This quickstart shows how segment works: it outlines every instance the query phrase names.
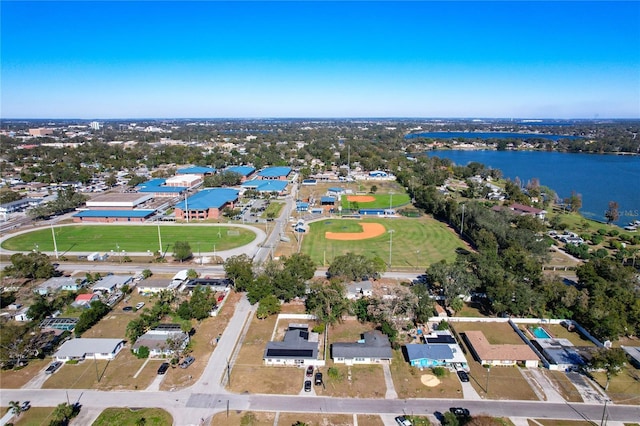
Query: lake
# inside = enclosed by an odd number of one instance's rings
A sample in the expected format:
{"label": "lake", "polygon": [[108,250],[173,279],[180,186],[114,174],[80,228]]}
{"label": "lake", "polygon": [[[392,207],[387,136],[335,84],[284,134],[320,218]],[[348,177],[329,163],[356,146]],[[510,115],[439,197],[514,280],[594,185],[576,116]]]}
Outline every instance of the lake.
{"label": "lake", "polygon": [[522,140],[534,138],[556,141],[563,139],[571,139],[569,140],[582,139],[578,136],[569,136],[553,134],[531,133],[503,132],[425,132],[421,133],[409,134],[405,136],[405,139],[421,138],[444,139],[499,139],[518,139]]}
{"label": "lake", "polygon": [[489,167],[501,170],[504,177],[514,179],[518,177],[524,186],[531,178],[538,178],[541,185],[547,186],[556,191],[560,198],[566,198],[574,191],[582,195],[583,204],[580,213],[585,217],[606,222],[604,215],[610,201],[618,201],[620,217],[616,224],[623,226],[632,221],[640,218],[640,156],[611,155],[601,154],[581,154],[535,151],[443,150],[441,151],[428,151],[427,155],[450,159],[458,165],[465,165],[473,161],[479,162]]}

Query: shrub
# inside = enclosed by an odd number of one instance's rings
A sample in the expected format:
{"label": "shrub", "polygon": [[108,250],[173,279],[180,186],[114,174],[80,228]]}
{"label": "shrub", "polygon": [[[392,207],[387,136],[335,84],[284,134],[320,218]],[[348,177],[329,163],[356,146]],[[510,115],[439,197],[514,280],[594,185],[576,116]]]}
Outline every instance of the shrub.
{"label": "shrub", "polygon": [[620,233],[617,229],[613,229],[608,232],[608,235],[612,237],[616,237]]}
{"label": "shrub", "polygon": [[325,323],[321,323],[316,325],[312,328],[312,332],[317,333],[324,333],[326,328]]}
{"label": "shrub", "polygon": [[600,244],[603,240],[603,236],[600,234],[594,234],[590,237],[590,241],[595,245],[596,245]]}
{"label": "shrub", "polygon": [[149,348],[145,346],[141,346],[135,354],[137,358],[141,359],[145,359],[149,357],[150,353],[150,352]]}
{"label": "shrub", "polygon": [[335,367],[330,367],[327,373],[330,378],[334,380],[339,380],[341,379],[341,375],[339,370]]}
{"label": "shrub", "polygon": [[447,375],[447,370],[443,367],[435,367],[431,369],[433,373],[436,377],[441,378]]}
{"label": "shrub", "polygon": [[600,248],[595,252],[594,256],[598,258],[603,258],[607,257],[609,253],[608,252],[606,249],[602,248]]}
{"label": "shrub", "polygon": [[597,230],[597,232],[598,234],[603,236],[607,234],[607,230],[603,228],[601,228]]}

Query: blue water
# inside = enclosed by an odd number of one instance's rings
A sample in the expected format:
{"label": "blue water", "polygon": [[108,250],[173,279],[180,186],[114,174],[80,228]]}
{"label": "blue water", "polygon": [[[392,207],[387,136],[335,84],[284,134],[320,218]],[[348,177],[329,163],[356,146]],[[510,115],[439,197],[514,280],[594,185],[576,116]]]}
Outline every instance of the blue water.
{"label": "blue water", "polygon": [[473,161],[482,163],[489,167],[502,170],[503,176],[513,180],[518,176],[524,186],[531,178],[538,178],[541,184],[554,190],[561,199],[570,197],[572,190],[582,195],[582,206],[580,213],[585,217],[601,221],[606,221],[604,214],[608,207],[609,201],[616,201],[619,205],[619,219],[616,223],[622,226],[636,219],[640,220],[640,156],[632,156],[597,154],[581,154],[535,151],[484,151],[444,150],[442,151],[429,151],[427,155],[450,159],[456,164],[465,165]]}
{"label": "blue water", "polygon": [[495,138],[504,139],[521,139],[521,140],[534,138],[545,139],[556,141],[560,139],[582,139],[578,136],[568,136],[553,134],[525,133],[506,132],[422,132],[424,133],[409,134],[404,137],[407,139],[411,139],[421,137],[425,138],[444,139],[460,139],[464,138],[469,139],[491,139]]}
{"label": "blue water", "polygon": [[548,339],[552,337],[542,328],[540,327],[536,327],[530,330],[532,331],[532,332],[536,338],[543,339]]}

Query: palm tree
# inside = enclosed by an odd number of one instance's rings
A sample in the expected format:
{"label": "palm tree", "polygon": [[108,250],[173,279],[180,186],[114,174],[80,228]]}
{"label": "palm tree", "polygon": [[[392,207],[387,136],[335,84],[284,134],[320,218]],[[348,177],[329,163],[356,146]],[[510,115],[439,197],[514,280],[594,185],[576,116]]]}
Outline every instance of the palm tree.
{"label": "palm tree", "polygon": [[21,411],[21,406],[19,401],[10,401],[9,403],[9,407],[13,415],[17,417],[18,416],[19,416],[22,410]]}

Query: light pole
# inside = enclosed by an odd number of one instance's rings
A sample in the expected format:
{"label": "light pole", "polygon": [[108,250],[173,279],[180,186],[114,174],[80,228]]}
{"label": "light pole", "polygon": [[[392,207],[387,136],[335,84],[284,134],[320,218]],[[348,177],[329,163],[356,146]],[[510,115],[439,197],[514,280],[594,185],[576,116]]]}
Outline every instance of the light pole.
{"label": "light pole", "polygon": [[392,190],[390,193],[390,201],[389,210],[393,209],[392,208],[392,204],[393,194],[394,194]]}
{"label": "light pole", "polygon": [[392,243],[393,239],[392,238],[394,231],[393,229],[392,229],[388,231],[390,236],[390,241],[389,239],[390,244],[389,253],[389,269],[391,269],[392,259]]}
{"label": "light pole", "polygon": [[465,204],[462,204],[462,216],[460,232],[461,237],[464,238],[463,234],[464,226],[464,218],[465,208]]}
{"label": "light pole", "polygon": [[[601,421],[600,426],[603,426],[604,423],[606,425],[605,419],[607,404],[609,401],[608,397],[606,400],[605,398],[603,410],[602,417]],[[607,416],[607,421],[608,419],[608,414]]]}
{"label": "light pole", "polygon": [[162,253],[162,244],[160,228],[159,221],[157,225],[158,232],[159,250],[160,256]]}
{"label": "light pole", "polygon": [[486,388],[486,392],[488,398],[488,391],[490,371],[490,366],[488,366],[487,369],[487,375]]}
{"label": "light pole", "polygon": [[58,253],[56,240],[55,235],[55,231],[52,223],[51,226],[52,236],[53,238],[54,250],[56,258],[57,259],[59,258]]}

